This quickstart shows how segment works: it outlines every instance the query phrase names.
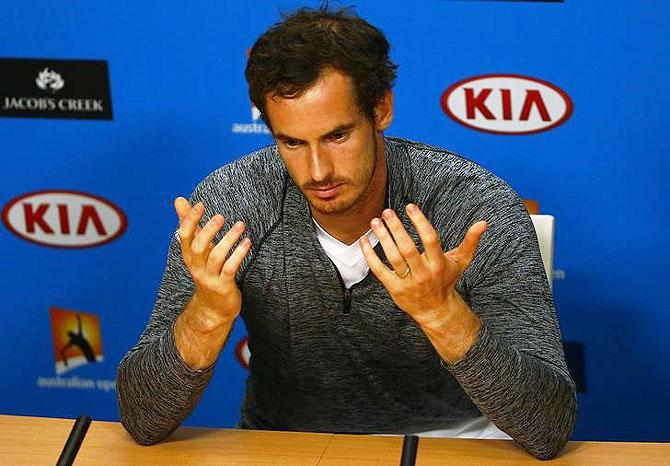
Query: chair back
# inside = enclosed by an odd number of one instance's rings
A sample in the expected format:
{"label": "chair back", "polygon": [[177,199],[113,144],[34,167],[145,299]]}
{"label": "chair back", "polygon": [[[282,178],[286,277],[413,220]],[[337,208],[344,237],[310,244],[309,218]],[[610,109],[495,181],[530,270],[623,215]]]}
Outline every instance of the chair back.
{"label": "chair back", "polygon": [[538,240],[541,255],[545,270],[549,283],[551,289],[553,286],[553,279],[552,281],[553,269],[554,239],[555,219],[553,215],[536,214],[531,215],[531,216]]}

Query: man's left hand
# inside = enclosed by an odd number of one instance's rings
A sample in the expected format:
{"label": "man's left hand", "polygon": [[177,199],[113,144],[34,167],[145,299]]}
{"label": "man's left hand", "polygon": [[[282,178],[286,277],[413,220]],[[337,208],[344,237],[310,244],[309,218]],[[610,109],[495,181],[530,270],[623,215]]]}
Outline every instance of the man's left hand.
{"label": "man's left hand", "polygon": [[[453,359],[452,354],[444,346],[458,346],[464,336],[471,337],[472,328],[479,329],[479,320],[472,312],[455,289],[456,282],[472,261],[481,237],[488,227],[486,221],[479,221],[470,227],[460,245],[446,252],[442,249],[438,233],[416,205],[408,204],[405,211],[414,226],[425,250],[421,253],[395,213],[390,209],[383,210],[382,219],[376,218],[371,221],[372,230],[378,237],[391,268],[387,267],[378,257],[366,237],[362,237],[360,242],[363,253],[371,270],[385,287],[396,304],[419,324],[444,359]],[[464,351],[458,350],[455,354],[459,355]],[[465,326],[471,329],[458,328]]]}

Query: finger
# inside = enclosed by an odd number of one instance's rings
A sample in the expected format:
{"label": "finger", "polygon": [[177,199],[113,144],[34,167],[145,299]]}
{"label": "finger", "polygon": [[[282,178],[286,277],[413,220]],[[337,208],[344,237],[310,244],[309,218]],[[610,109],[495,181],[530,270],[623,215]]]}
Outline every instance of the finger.
{"label": "finger", "polygon": [[465,269],[473,259],[482,236],[488,227],[487,221],[479,221],[472,225],[468,230],[463,241],[461,243],[456,249],[456,254],[463,265]]}
{"label": "finger", "polygon": [[182,252],[184,259],[187,263],[190,261],[191,253],[191,243],[198,224],[204,212],[204,206],[200,203],[196,203],[188,212],[180,223],[178,230],[178,235],[181,245]]}
{"label": "finger", "polygon": [[437,264],[443,260],[442,258],[443,250],[440,242],[440,238],[436,230],[420,209],[414,204],[408,204],[406,207],[406,211],[410,220],[414,226],[423,244],[426,257],[429,262]]}
{"label": "finger", "polygon": [[185,219],[191,209],[191,206],[189,202],[186,198],[179,196],[174,201],[174,207],[179,219],[180,223]]}
{"label": "finger", "polygon": [[385,254],[393,269],[395,271],[399,274],[403,274],[407,270],[408,265],[403,256],[400,252],[390,233],[387,228],[381,220],[375,217],[371,222],[372,231],[376,234],[379,239]]}
{"label": "finger", "polygon": [[244,231],[245,227],[243,222],[239,221],[232,226],[224,236],[210,252],[207,261],[206,268],[206,272],[217,276],[221,274],[221,270],[231,248],[240,237]]}
{"label": "finger", "polygon": [[252,244],[250,238],[246,237],[240,242],[231,255],[225,262],[221,270],[220,279],[224,281],[234,279],[244,258],[247,254]]}
{"label": "finger", "polygon": [[359,241],[364,257],[370,269],[380,282],[388,289],[393,282],[393,275],[395,275],[379,258],[374,250],[367,237],[363,236]]}
{"label": "finger", "polygon": [[206,266],[207,260],[213,239],[223,226],[225,221],[223,215],[217,214],[210,218],[199,232],[195,234],[194,238],[191,244],[192,260],[193,266],[198,269],[202,269]]}
{"label": "finger", "polygon": [[[409,266],[412,272],[421,272],[425,269],[425,265],[422,260],[421,256],[413,240],[405,229],[402,223],[395,213],[390,209],[385,209],[382,214],[384,221],[389,228],[393,239],[404,260]],[[405,270],[400,268],[399,273]]]}

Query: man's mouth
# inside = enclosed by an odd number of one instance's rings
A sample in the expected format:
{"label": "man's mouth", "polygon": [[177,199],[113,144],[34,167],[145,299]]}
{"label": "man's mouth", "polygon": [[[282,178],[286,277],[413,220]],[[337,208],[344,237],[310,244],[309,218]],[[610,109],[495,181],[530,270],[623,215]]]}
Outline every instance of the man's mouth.
{"label": "man's mouth", "polygon": [[323,199],[327,199],[336,196],[342,188],[343,184],[339,183],[340,184],[335,184],[323,187],[315,188],[309,188],[318,198]]}

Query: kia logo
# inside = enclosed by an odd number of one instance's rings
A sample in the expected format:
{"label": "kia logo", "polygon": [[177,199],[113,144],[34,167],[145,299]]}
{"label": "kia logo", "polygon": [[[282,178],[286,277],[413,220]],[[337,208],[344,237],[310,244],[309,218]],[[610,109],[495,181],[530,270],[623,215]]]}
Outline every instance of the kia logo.
{"label": "kia logo", "polygon": [[18,196],[5,205],[2,212],[3,223],[14,234],[27,241],[47,246],[63,248],[81,248],[97,246],[113,241],[124,233],[127,227],[126,216],[118,207],[109,201],[93,195],[81,192],[58,190],[51,190],[28,193]]}
{"label": "kia logo", "polygon": [[248,369],[249,367],[249,363],[251,355],[248,345],[248,336],[244,336],[239,342],[236,347],[235,353],[239,363],[244,367]]}
{"label": "kia logo", "polygon": [[510,74],[491,74],[468,78],[451,85],[441,96],[441,105],[445,113],[455,121],[469,128],[496,134],[530,134],[548,130],[564,123],[572,115],[573,105],[571,99],[565,92],[553,84],[536,78]]}

